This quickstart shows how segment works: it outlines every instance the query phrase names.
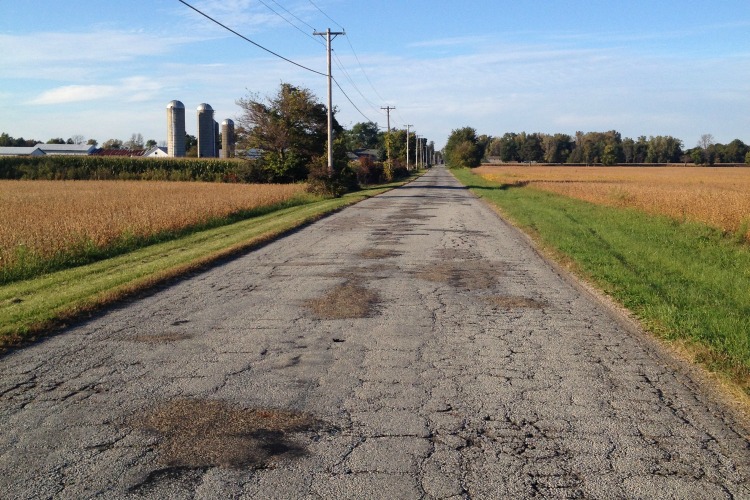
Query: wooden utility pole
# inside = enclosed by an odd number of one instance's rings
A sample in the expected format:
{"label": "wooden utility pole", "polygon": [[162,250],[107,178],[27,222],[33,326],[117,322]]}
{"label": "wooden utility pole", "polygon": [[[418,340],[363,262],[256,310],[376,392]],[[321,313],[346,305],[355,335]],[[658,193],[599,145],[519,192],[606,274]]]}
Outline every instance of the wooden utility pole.
{"label": "wooden utility pole", "polygon": [[394,107],[387,106],[385,107],[381,107],[381,109],[386,110],[387,114],[387,139],[386,143],[387,147],[387,155],[389,164],[391,160],[390,147],[390,135],[391,131],[390,124],[390,111],[397,109]]}
{"label": "wooden utility pole", "polygon": [[408,171],[410,170],[409,165],[409,151],[410,153],[409,145],[410,139],[409,134],[409,130],[412,125],[410,124],[406,124],[407,131],[406,142],[407,147],[406,158],[407,165],[406,166]]}
{"label": "wooden utility pole", "polygon": [[315,31],[312,35],[319,36],[325,36],[327,43],[327,54],[328,98],[328,111],[327,115],[328,123],[328,167],[329,175],[332,175],[333,171],[333,147],[332,143],[333,139],[332,91],[331,50],[331,43],[334,38],[339,35],[345,35],[345,32],[331,32],[329,27],[326,32],[319,32]]}

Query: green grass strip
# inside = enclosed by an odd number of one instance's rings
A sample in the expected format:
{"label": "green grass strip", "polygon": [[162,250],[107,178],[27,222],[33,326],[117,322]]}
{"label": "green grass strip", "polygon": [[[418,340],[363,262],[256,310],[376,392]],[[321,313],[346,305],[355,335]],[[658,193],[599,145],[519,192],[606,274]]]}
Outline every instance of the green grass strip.
{"label": "green grass strip", "polygon": [[379,194],[404,183],[400,182],[366,189],[334,199],[327,199],[300,206],[295,206],[239,222],[194,233],[94,263],[47,274],[36,278],[0,286],[0,346],[6,347],[20,342],[48,329],[130,295],[230,255],[247,250],[339,209]]}
{"label": "green grass strip", "polygon": [[679,222],[666,217],[655,216],[631,209],[606,207],[526,187],[516,187],[490,182],[465,170],[453,170],[454,175],[475,193],[495,205],[515,224],[533,235],[542,245],[572,262],[576,270],[634,313],[649,330],[669,340],[685,340],[697,355],[697,360],[709,368],[729,376],[750,394],[750,248],[715,229],[701,224]]}

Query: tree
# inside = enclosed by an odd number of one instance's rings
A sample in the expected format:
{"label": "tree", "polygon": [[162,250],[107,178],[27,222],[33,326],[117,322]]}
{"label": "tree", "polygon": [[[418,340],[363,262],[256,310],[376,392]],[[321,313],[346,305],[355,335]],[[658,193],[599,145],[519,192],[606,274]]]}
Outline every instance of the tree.
{"label": "tree", "polygon": [[453,130],[448,139],[444,151],[447,163],[450,168],[458,168],[467,167],[471,168],[479,166],[484,153],[478,144],[478,140],[475,129],[470,127],[465,127]]}
{"label": "tree", "polygon": [[123,145],[123,143],[121,140],[112,138],[106,141],[102,144],[102,148],[105,149],[121,149]]}
{"label": "tree", "polygon": [[[327,134],[327,107],[318,102],[316,96],[308,89],[282,82],[277,93],[262,100],[256,93],[236,101],[244,112],[238,121],[240,126],[248,131],[243,147],[262,149],[265,164],[271,166],[274,181],[298,181],[306,178],[309,172],[309,165],[312,159],[326,154]],[[339,135],[344,129],[334,120],[333,129]]]}
{"label": "tree", "polygon": [[73,144],[80,145],[85,143],[86,139],[83,135],[79,134],[77,134],[72,136],[70,140],[71,140]]}
{"label": "tree", "polygon": [[361,122],[354,125],[351,130],[345,133],[347,137],[347,147],[352,150],[361,149],[374,149],[378,147],[379,137],[379,129],[377,123],[373,122]]}
{"label": "tree", "polygon": [[50,144],[66,144],[66,142],[64,139],[60,138],[54,138],[50,139],[45,143]]}
{"label": "tree", "polygon": [[156,146],[157,146],[157,141],[153,139],[149,139],[145,144],[145,147],[150,149]]}
{"label": "tree", "polygon": [[144,149],[144,142],[142,134],[138,133],[133,133],[129,141],[125,142],[123,146],[127,149]]}
{"label": "tree", "polygon": [[701,149],[703,156],[703,160],[701,163],[713,164],[715,157],[712,147],[715,144],[713,136],[710,134],[703,134],[698,141],[697,146]]}
{"label": "tree", "polygon": [[97,146],[98,145],[98,141],[94,139],[89,139],[86,144],[89,145]]}

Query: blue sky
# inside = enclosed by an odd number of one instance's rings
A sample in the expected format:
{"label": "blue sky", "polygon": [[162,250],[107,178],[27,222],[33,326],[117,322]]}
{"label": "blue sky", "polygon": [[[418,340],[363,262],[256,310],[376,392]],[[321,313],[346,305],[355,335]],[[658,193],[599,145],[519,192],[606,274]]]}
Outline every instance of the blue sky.
{"label": "blue sky", "polygon": [[[500,135],[506,132],[562,132],[619,130],[624,136],[674,135],[692,148],[704,132],[725,143],[738,138],[750,144],[750,3],[746,0],[552,1],[523,2],[500,0],[453,1],[397,0],[186,0],[256,42],[311,69],[325,73],[325,48],[320,37],[310,36],[313,29],[346,30],[347,36],[334,39],[335,61],[332,72],[351,102],[334,85],[334,101],[340,122],[346,126],[370,119],[386,127],[384,105],[395,106],[390,125],[401,128],[408,124],[442,148],[452,129],[471,125],[481,134]],[[195,134],[195,108],[205,101],[213,106],[218,121],[240,115],[235,100],[253,93],[263,96],[274,93],[282,81],[309,88],[325,103],[326,78],[278,59],[214,25],[176,0],[130,0],[126,2],[32,0],[28,2],[0,0],[0,130],[16,137],[44,139],[81,135],[103,142],[109,138],[129,139],[134,132],[161,142],[166,139],[166,104],[175,98],[186,104],[188,133]]]}

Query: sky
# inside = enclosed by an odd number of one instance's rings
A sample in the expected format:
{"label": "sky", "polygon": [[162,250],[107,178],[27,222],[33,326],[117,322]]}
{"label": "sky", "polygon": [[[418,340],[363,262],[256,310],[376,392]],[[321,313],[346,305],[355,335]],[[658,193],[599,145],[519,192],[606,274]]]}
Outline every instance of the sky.
{"label": "sky", "polygon": [[390,114],[391,128],[409,128],[442,148],[452,130],[470,125],[480,134],[499,136],[507,132],[567,133],[616,130],[624,137],[671,135],[693,148],[702,134],[712,134],[716,142],[727,143],[737,138],[750,145],[750,2],[746,0],[542,0],[534,2],[513,0],[185,0],[248,39],[302,66],[280,59],[206,19],[177,0],[104,1],[100,0],[0,0],[0,131],[25,139],[82,136],[102,142],[115,137],[126,142],[135,132],[161,143],[167,139],[166,105],[175,98],[186,105],[187,134],[197,134],[197,105],[208,102],[216,111],[215,120],[239,119],[238,98],[272,96],[283,82],[310,89],[323,104],[327,99],[325,40],[312,31],[346,31],[333,40],[333,101],[338,122],[348,128],[359,122],[373,121],[386,128],[386,106],[395,107]]}

